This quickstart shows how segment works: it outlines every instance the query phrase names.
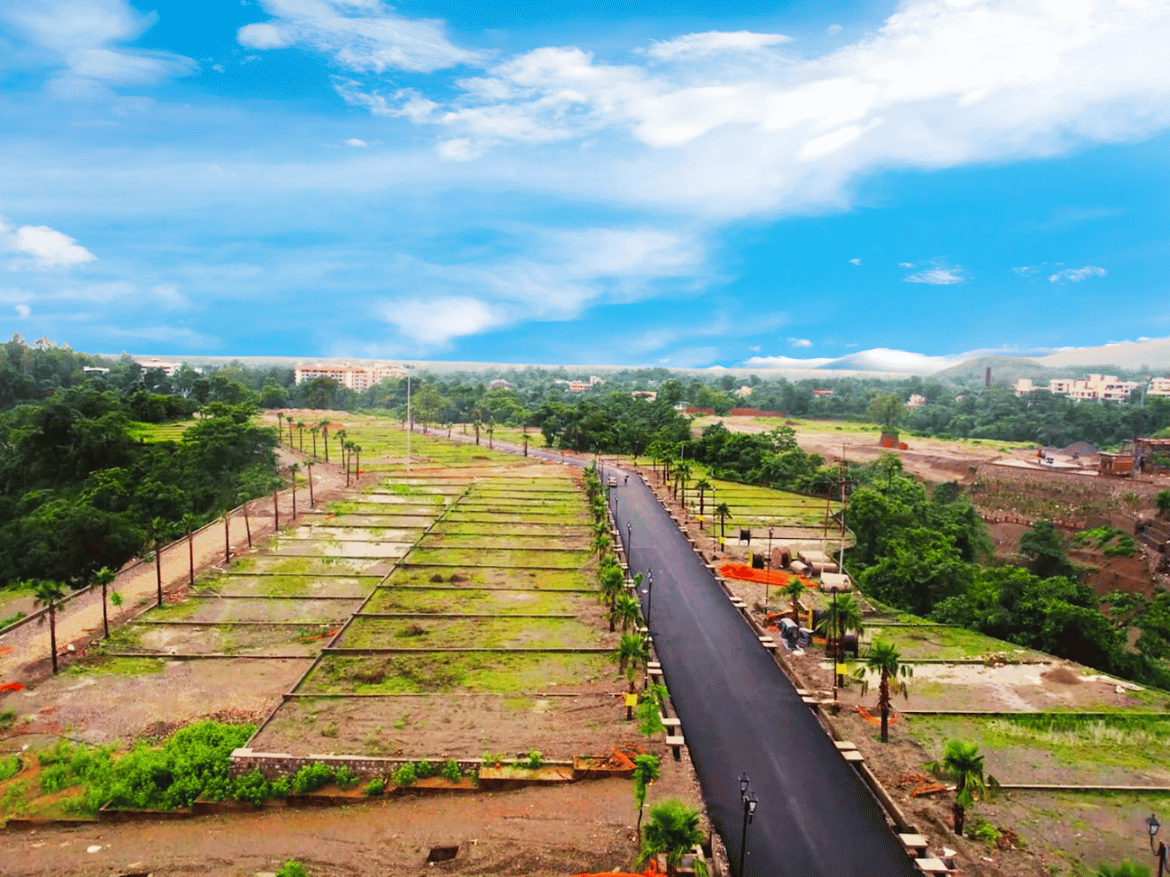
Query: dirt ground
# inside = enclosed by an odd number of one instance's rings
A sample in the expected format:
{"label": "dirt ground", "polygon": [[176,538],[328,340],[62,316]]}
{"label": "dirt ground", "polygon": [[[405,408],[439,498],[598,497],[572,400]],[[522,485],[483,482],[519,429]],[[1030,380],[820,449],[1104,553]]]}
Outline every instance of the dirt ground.
{"label": "dirt ground", "polygon": [[[0,861],[8,877],[108,877],[113,874],[149,873],[159,877],[198,874],[208,877],[237,877],[272,873],[291,857],[303,862],[314,877],[383,877],[388,874],[525,875],[529,877],[560,877],[585,871],[608,871],[629,865],[634,843],[635,808],[630,780],[611,779],[503,792],[431,796],[409,795],[382,802],[326,810],[274,809],[253,814],[199,817],[178,822],[90,826],[0,833]],[[648,804],[670,795],[693,798],[687,765],[667,760],[662,778],[651,787]],[[431,847],[458,844],[456,859],[437,865],[425,864]]]}

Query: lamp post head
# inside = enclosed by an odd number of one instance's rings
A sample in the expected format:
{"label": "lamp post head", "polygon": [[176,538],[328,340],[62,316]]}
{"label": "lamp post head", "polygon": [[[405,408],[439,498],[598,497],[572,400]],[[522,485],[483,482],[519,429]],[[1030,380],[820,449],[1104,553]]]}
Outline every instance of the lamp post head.
{"label": "lamp post head", "polygon": [[749,821],[750,822],[756,811],[758,804],[758,799],[754,793],[749,791],[745,796],[745,801],[747,806]]}
{"label": "lamp post head", "polygon": [[750,781],[750,779],[746,772],[742,772],[739,778],[739,782],[741,795],[741,799],[745,797]]}
{"label": "lamp post head", "polygon": [[1150,816],[1146,821],[1150,839],[1152,840],[1160,828],[1160,824],[1155,815],[1152,812]]}

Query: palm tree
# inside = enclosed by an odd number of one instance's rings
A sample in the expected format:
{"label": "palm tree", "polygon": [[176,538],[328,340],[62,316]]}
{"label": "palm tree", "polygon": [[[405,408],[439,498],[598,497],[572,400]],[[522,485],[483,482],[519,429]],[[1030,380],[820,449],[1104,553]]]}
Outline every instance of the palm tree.
{"label": "palm tree", "polygon": [[116,579],[116,572],[104,566],[96,571],[93,576],[93,581],[101,586],[102,592],[103,617],[104,637],[108,639],[109,633],[109,629],[107,605],[107,592],[108,586]]}
{"label": "palm tree", "polygon": [[304,451],[304,443],[303,438],[306,427],[306,423],[303,421],[298,421],[296,425],[298,430],[299,442],[299,449],[302,454]]}
{"label": "palm tree", "polygon": [[635,799],[638,809],[637,832],[640,836],[640,828],[648,786],[660,777],[660,763],[658,757],[652,754],[647,753],[635,756],[633,779]]}
{"label": "palm tree", "polygon": [[612,545],[612,541],[608,533],[603,531],[594,535],[593,546],[593,550],[602,558]]}
{"label": "palm tree", "polygon": [[790,579],[789,583],[782,590],[785,595],[790,597],[792,601],[793,620],[799,626],[800,622],[799,609],[799,599],[803,592],[807,589],[803,582],[794,577]]}
{"label": "palm tree", "polygon": [[57,651],[55,633],[55,618],[57,608],[64,597],[64,586],[58,582],[43,580],[37,582],[34,589],[35,605],[47,607],[48,611],[50,627],[52,670],[54,676],[58,671]]}
{"label": "palm tree", "polygon": [[614,611],[615,616],[622,626],[622,632],[626,633],[631,625],[636,626],[640,616],[640,607],[637,600],[627,594],[622,594],[615,600]]}
{"label": "palm tree", "polygon": [[[646,830],[643,834],[642,847],[635,862],[638,867],[660,854],[665,856],[668,877],[676,877],[683,857],[691,853],[694,847],[703,840],[698,811],[689,808],[677,799],[668,799],[652,808]],[[698,877],[706,877],[707,870],[703,861],[695,860],[695,872]]]}
{"label": "palm tree", "polygon": [[676,483],[681,489],[681,502],[685,510],[685,501],[686,487],[691,474],[691,464],[681,461],[675,466]]}
{"label": "palm tree", "polygon": [[189,585],[193,588],[195,583],[194,570],[193,543],[193,533],[198,525],[198,520],[193,514],[185,513],[181,520],[180,525],[187,536],[188,547],[189,551]]}
{"label": "palm tree", "polygon": [[319,430],[319,426],[316,424],[311,424],[309,428],[312,440],[312,455],[315,459],[317,456],[317,437]]}
{"label": "palm tree", "polygon": [[361,446],[354,444],[355,468],[355,481],[360,478],[360,454],[362,450]]}
{"label": "palm tree", "polygon": [[320,427],[323,437],[323,442],[325,462],[329,463],[329,447],[328,438],[329,440],[328,430],[330,423],[329,419],[324,419],[319,422],[318,426]]}
{"label": "palm tree", "polygon": [[150,541],[154,546],[157,588],[157,606],[161,607],[162,603],[161,551],[168,526],[167,522],[159,517],[154,517],[148,528]]}
{"label": "palm tree", "polygon": [[[852,630],[860,635],[864,631],[861,607],[853,598],[851,594],[835,595],[819,629],[826,634],[827,646],[835,656],[836,664],[840,665],[844,659],[844,636],[847,631]],[[842,674],[838,674],[838,688],[843,684]]]}
{"label": "palm tree", "polygon": [[301,466],[297,463],[292,463],[289,467],[291,485],[292,503],[292,520],[297,517],[296,505],[297,474]]}
{"label": "palm tree", "polygon": [[867,689],[867,671],[880,673],[878,706],[881,714],[881,740],[888,743],[888,721],[891,690],[908,698],[908,689],[904,678],[914,675],[912,667],[900,661],[900,655],[893,643],[883,638],[878,638],[871,646],[864,665],[857,670],[854,675],[861,683],[863,697]]}
{"label": "palm tree", "polygon": [[278,411],[276,414],[278,421],[278,445],[283,445],[283,424],[284,416],[282,412]]}
{"label": "palm tree", "polygon": [[954,832],[958,835],[962,836],[965,819],[965,809],[973,804],[975,793],[985,793],[987,785],[984,778],[984,758],[978,753],[978,744],[952,740],[946,744],[942,761],[932,763],[928,766],[933,771],[947,775],[956,782],[956,797],[952,807]]}
{"label": "palm tree", "polygon": [[315,500],[312,475],[313,462],[306,462],[307,482],[310,498],[310,507],[315,509]]}
{"label": "palm tree", "polygon": [[618,597],[624,593],[624,577],[620,569],[615,566],[606,566],[601,570],[600,579],[600,596],[607,609],[610,633],[614,631],[615,625],[614,605]]}
{"label": "palm tree", "polygon": [[[619,662],[620,672],[628,672],[632,669],[636,673],[639,665],[649,660],[649,644],[645,639],[637,634],[624,634],[620,639],[617,653]],[[630,676],[630,693],[634,691],[635,676]]]}
{"label": "palm tree", "polygon": [[699,514],[703,516],[705,509],[705,492],[713,489],[713,486],[705,477],[698,480],[695,487],[699,494],[699,504],[700,502]]}
{"label": "palm tree", "polygon": [[339,442],[339,451],[343,456],[344,461],[344,454],[345,442],[347,435],[346,430],[343,428],[337,431],[336,436]]}
{"label": "palm tree", "polygon": [[726,502],[720,502],[714,510],[714,514],[720,518],[720,536],[721,540],[725,538],[725,525],[726,519],[731,517],[732,513],[730,508]]}

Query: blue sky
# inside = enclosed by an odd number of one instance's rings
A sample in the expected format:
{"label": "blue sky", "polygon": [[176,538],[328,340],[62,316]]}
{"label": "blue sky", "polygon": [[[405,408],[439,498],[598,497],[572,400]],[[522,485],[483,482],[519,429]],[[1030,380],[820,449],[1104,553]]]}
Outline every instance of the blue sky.
{"label": "blue sky", "polygon": [[0,0],[0,333],[50,338],[87,351],[702,366],[818,361],[876,347],[944,357],[971,351],[1037,351],[1170,336],[1170,197],[1170,4],[1139,0],[928,0],[840,3],[643,2],[634,17],[615,0],[489,3],[357,0],[250,0],[145,3],[120,0]]}

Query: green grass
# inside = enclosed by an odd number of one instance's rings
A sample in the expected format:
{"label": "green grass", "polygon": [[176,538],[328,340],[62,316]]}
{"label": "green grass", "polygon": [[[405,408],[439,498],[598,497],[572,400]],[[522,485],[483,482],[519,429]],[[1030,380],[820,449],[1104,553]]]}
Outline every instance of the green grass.
{"label": "green grass", "polygon": [[353,621],[336,645],[345,648],[590,648],[598,644],[598,629],[573,619],[508,618],[483,618],[457,619],[441,618],[384,619],[360,618]]}
{"label": "green grass", "polygon": [[128,425],[127,429],[130,436],[134,441],[140,441],[146,444],[181,440],[184,432],[196,423],[194,419],[176,422],[163,424],[153,424],[131,421]]}
{"label": "green grass", "polygon": [[66,672],[73,675],[140,676],[161,673],[165,668],[165,660],[161,658],[140,657],[115,657],[97,656],[92,659],[87,659],[70,664]]}
{"label": "green grass", "polygon": [[874,627],[867,630],[863,638],[862,653],[870,642],[879,637],[891,641],[899,651],[903,659],[963,659],[980,658],[991,655],[1001,656],[1008,661],[1030,659],[1039,659],[1044,657],[1039,653],[962,628],[954,627],[924,627],[911,627]]}
{"label": "green grass", "polygon": [[462,690],[507,693],[545,690],[552,686],[571,691],[575,683],[599,679],[612,674],[613,664],[607,656],[590,654],[519,654],[473,653],[443,654],[431,653],[422,655],[400,655],[359,657],[325,656],[302,685],[301,693],[424,693]]}
{"label": "green grass", "polygon": [[379,613],[494,614],[504,616],[511,614],[574,614],[596,605],[596,598],[590,594],[559,593],[552,591],[491,591],[468,588],[452,588],[404,589],[389,587],[379,588],[365,608],[366,612]]}

